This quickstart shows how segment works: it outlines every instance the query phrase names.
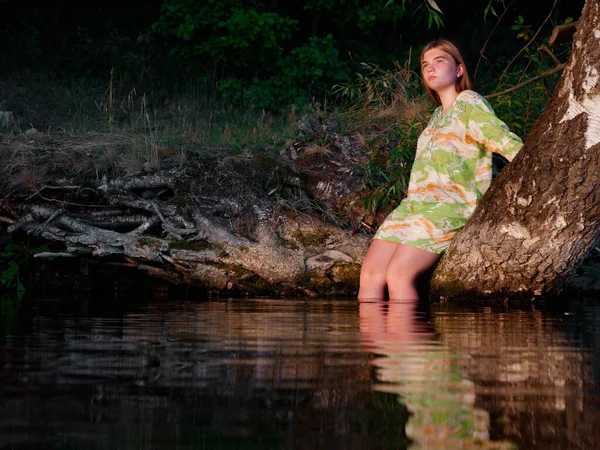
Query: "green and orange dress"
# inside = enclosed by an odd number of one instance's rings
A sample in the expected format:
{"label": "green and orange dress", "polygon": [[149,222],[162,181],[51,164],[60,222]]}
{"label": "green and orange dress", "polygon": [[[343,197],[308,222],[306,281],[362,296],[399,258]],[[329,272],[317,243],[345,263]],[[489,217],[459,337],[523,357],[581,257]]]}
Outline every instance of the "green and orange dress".
{"label": "green and orange dress", "polygon": [[508,129],[505,123],[498,119],[488,102],[480,95],[469,90],[460,93],[444,115],[440,106],[435,110],[428,125],[418,139],[416,154],[411,173],[407,195],[400,204],[384,221],[374,238],[411,245],[435,253],[442,253],[450,244],[456,234],[464,225],[473,212],[478,201],[490,185],[492,177],[492,152],[498,152],[511,162],[523,145],[522,140]]}

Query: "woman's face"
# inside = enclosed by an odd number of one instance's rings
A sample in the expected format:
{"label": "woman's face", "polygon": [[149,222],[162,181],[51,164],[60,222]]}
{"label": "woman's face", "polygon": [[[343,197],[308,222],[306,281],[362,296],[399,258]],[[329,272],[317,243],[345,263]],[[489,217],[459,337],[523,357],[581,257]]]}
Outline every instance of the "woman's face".
{"label": "woman's face", "polygon": [[424,81],[429,88],[437,92],[444,90],[450,87],[454,87],[458,78],[463,74],[463,69],[462,65],[457,65],[453,57],[448,53],[438,48],[428,49],[424,54],[421,65],[422,70],[422,74]]}

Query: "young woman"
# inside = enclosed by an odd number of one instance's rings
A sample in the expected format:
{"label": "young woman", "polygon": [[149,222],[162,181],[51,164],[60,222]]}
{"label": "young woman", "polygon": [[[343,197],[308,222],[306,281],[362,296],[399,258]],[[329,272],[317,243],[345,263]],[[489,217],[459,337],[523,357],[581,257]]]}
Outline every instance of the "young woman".
{"label": "young woman", "polygon": [[483,97],[471,90],[472,85],[460,50],[451,40],[439,39],[426,45],[420,57],[422,77],[426,89],[438,106],[418,141],[406,198],[386,219],[377,232],[364,260],[361,272],[359,299],[384,298],[387,286],[389,299],[417,299],[416,280],[419,275],[433,266],[474,211],[477,202],[490,185],[492,174],[492,152],[498,152],[511,161],[523,145],[519,137],[509,131],[506,125],[496,117],[491,107]]}

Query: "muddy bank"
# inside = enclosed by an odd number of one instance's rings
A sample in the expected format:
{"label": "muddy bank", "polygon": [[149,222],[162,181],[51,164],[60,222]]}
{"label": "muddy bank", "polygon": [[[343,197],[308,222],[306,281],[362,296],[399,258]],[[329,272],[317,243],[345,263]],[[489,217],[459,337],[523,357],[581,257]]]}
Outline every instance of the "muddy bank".
{"label": "muddy bank", "polygon": [[0,151],[0,214],[5,241],[28,235],[48,244],[49,249],[34,255],[39,259],[79,258],[130,267],[174,283],[205,286],[214,291],[288,295],[354,294],[357,290],[360,265],[370,241],[369,231],[378,219],[367,215],[361,205],[361,181],[357,170],[366,160],[366,150],[359,138],[340,134],[336,127],[313,117],[300,124],[297,139],[288,141],[279,149],[235,151],[227,146],[203,146],[192,143],[170,148],[118,135],[89,134],[73,137],[30,132],[23,134],[2,136]]}

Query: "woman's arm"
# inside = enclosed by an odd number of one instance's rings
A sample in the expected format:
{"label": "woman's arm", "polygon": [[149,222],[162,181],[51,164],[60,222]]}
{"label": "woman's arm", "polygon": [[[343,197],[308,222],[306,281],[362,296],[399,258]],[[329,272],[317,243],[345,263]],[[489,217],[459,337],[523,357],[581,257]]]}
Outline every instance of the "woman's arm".
{"label": "woman's arm", "polygon": [[498,153],[505,157],[508,161],[512,161],[523,145],[522,139],[510,131],[505,123],[496,116],[491,108],[482,100],[479,102],[467,104],[463,118],[466,128],[468,136],[477,142],[483,145],[491,151]]}

